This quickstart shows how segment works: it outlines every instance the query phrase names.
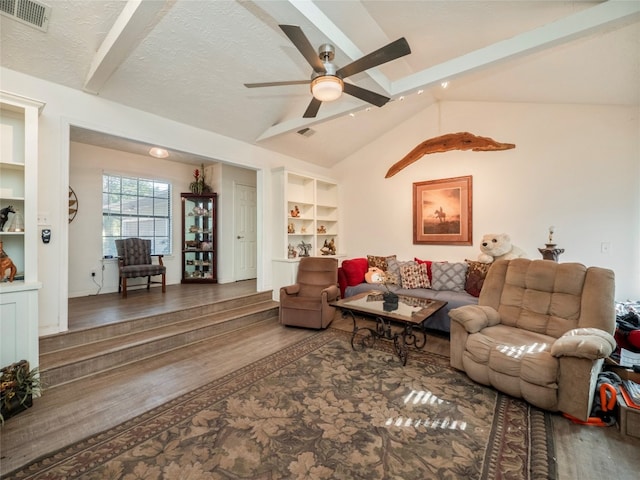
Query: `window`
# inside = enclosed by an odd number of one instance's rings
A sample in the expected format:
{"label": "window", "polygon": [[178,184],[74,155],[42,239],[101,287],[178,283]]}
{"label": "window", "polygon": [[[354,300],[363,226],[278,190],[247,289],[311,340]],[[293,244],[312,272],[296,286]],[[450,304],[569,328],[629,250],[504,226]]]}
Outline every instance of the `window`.
{"label": "window", "polygon": [[166,182],[149,179],[124,177],[115,175],[103,174],[103,256],[117,256],[115,244],[116,239],[135,237],[151,240],[151,250],[153,254],[171,254],[171,185]]}

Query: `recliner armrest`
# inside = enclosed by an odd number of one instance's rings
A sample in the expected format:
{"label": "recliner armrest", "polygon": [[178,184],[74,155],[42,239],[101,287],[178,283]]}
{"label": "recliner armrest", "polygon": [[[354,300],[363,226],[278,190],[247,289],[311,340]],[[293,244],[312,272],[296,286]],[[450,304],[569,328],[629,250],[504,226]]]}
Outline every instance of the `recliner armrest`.
{"label": "recliner armrest", "polygon": [[321,292],[323,296],[326,296],[327,302],[331,302],[334,301],[338,299],[340,294],[340,290],[337,285],[329,285],[331,286],[325,288]]}
{"label": "recliner armrest", "polygon": [[589,359],[594,360],[609,357],[616,347],[616,342],[613,336],[606,331],[595,328],[577,328],[567,332],[556,340],[553,344],[550,352],[554,357],[569,356]]}
{"label": "recliner armrest", "polygon": [[500,323],[500,315],[494,308],[486,306],[474,305],[468,305],[449,310],[449,317],[463,326],[468,333],[476,333],[489,326],[493,326]]}
{"label": "recliner armrest", "polygon": [[281,287],[280,292],[281,296],[282,294],[291,295],[296,295],[299,293],[300,289],[300,285],[298,284],[294,284],[287,286]]}

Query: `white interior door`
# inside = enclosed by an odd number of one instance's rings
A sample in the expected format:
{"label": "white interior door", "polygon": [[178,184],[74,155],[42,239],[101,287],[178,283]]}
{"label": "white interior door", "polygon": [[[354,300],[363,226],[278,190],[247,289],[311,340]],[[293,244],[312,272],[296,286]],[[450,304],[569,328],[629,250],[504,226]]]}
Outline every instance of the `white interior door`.
{"label": "white interior door", "polygon": [[234,276],[236,281],[256,278],[257,274],[257,211],[256,188],[253,186],[238,184],[234,184],[235,226],[235,243]]}

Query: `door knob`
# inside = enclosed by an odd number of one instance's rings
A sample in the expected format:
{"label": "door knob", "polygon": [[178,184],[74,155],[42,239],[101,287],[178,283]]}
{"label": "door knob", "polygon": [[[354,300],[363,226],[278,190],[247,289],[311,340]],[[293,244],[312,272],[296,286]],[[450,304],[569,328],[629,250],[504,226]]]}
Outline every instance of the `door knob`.
{"label": "door knob", "polygon": [[245,237],[239,235],[238,234],[237,239],[241,239]]}

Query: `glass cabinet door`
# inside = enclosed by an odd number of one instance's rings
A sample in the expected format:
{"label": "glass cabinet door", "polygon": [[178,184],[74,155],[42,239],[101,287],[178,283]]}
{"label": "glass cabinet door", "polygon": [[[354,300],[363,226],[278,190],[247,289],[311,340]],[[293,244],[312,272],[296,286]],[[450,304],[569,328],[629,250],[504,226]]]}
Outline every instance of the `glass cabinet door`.
{"label": "glass cabinet door", "polygon": [[183,241],[182,252],[182,264],[183,270],[182,283],[204,283],[208,282],[215,283],[217,279],[216,256],[216,194],[195,194],[183,193],[182,198],[183,215],[182,228]]}

